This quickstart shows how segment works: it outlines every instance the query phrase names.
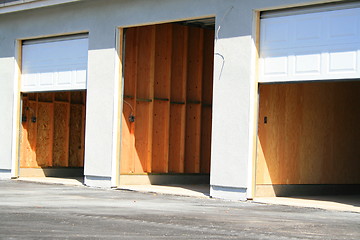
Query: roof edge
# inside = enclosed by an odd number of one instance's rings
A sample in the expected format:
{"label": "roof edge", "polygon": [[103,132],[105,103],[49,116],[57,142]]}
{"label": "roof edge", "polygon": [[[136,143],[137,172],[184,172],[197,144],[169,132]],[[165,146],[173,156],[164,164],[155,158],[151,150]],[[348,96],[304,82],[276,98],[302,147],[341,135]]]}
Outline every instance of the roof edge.
{"label": "roof edge", "polygon": [[17,0],[19,1],[14,1],[2,3],[0,3],[0,14],[4,14],[9,13],[23,11],[33,9],[41,8],[51,6],[68,3],[75,2],[84,1],[82,0]]}

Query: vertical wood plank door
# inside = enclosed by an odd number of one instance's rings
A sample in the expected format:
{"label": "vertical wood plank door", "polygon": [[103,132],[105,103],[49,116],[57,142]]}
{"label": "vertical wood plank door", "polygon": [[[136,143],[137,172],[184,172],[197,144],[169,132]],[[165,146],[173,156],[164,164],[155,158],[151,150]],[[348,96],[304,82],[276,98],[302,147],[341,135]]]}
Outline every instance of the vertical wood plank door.
{"label": "vertical wood plank door", "polygon": [[20,148],[20,168],[37,168],[60,167],[83,167],[84,163],[84,157],[85,119],[86,91],[75,91],[73,92],[55,92],[33,93],[23,94],[23,101]]}
{"label": "vertical wood plank door", "polygon": [[[122,123],[121,174],[132,173],[138,174],[145,173],[209,173],[211,153],[212,83],[214,44],[214,31],[172,23],[130,28],[126,29],[125,42],[124,97]],[[129,116],[134,116],[134,122],[129,121]]]}

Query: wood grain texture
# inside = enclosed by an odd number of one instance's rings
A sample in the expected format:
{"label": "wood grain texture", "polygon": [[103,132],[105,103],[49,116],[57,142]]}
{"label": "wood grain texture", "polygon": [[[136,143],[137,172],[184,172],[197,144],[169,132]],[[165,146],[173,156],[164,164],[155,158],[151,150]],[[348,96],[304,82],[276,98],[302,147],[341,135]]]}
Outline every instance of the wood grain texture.
{"label": "wood grain texture", "polygon": [[201,130],[201,104],[187,104],[186,109],[186,124],[185,147],[185,173],[200,173],[200,164]]}
{"label": "wood grain texture", "polygon": [[164,101],[154,100],[153,124],[153,129],[152,152],[152,173],[168,173],[169,146],[169,120],[170,116],[169,101]]}
{"label": "wood grain texture", "polygon": [[53,141],[54,119],[54,107],[53,103],[42,102],[38,102],[37,121],[37,130],[36,153],[36,159],[38,166],[43,167],[51,167],[53,158]]}
{"label": "wood grain texture", "polygon": [[83,151],[84,153],[82,142],[83,134],[82,136],[83,120],[83,113],[84,109],[82,105],[76,104],[71,104],[70,111],[70,127],[69,150],[69,167],[79,167],[83,166],[84,162],[84,156]]}
{"label": "wood grain texture", "polygon": [[136,98],[141,100],[137,101],[136,108],[135,137],[135,146],[138,157],[135,157],[135,172],[151,172],[152,158],[152,154],[153,110],[154,86],[155,56],[155,26],[138,27],[138,57]]}
{"label": "wood grain texture", "polygon": [[36,160],[36,153],[37,131],[37,123],[31,122],[31,118],[37,116],[37,102],[35,101],[25,99],[23,102],[23,109],[22,114],[26,119],[26,121],[22,121],[21,127],[20,154],[20,168],[32,168],[39,167]]}
{"label": "wood grain texture", "polygon": [[134,162],[135,169],[135,173],[151,172],[151,165],[149,165],[152,155],[152,121],[153,117],[152,104],[151,102],[137,102],[136,107],[135,140],[135,164]]}
{"label": "wood grain texture", "polygon": [[[360,129],[355,126],[360,116],[360,111],[356,104],[360,99],[360,82],[328,82],[326,83],[308,83],[260,85],[260,103],[258,145],[257,169],[256,180],[257,184],[360,184],[360,171],[360,141],[358,137],[360,133]],[[264,123],[264,117],[267,117],[267,124]]]}
{"label": "wood grain texture", "polygon": [[[124,82],[124,100],[122,122],[123,120],[121,156],[121,173],[201,173],[208,173],[210,168],[211,142],[211,119],[214,31],[177,24],[161,24],[150,26],[130,28],[126,30]],[[134,124],[127,120],[132,111],[135,118]],[[202,107],[206,109],[202,115]],[[204,143],[203,152],[200,151]],[[202,93],[203,84],[205,89]],[[204,124],[203,132],[201,125]]]}
{"label": "wood grain texture", "polygon": [[186,108],[185,104],[171,104],[170,115],[170,125],[169,148],[169,172],[174,173],[184,173],[185,151],[185,134],[186,112]]}
{"label": "wood grain texture", "polygon": [[70,109],[69,103],[54,103],[54,129],[53,162],[53,167],[68,167],[69,149],[69,137]]}
{"label": "wood grain texture", "polygon": [[[84,162],[85,134],[85,113],[86,91],[75,91],[73,92],[58,92],[30,93],[23,97],[24,102],[23,107],[23,116],[27,118],[22,123],[22,130],[20,146],[20,167],[36,168],[41,167],[82,167]],[[74,103],[70,108],[70,94]]]}
{"label": "wood grain texture", "polygon": [[214,45],[214,30],[208,29],[204,29],[204,40],[203,63],[202,86],[202,104],[203,102],[201,113],[201,160],[200,158],[201,166],[201,173],[210,173],[211,153],[211,144],[212,122],[212,110],[213,88],[213,79]]}
{"label": "wood grain texture", "polygon": [[187,88],[186,125],[185,152],[185,173],[200,173],[201,129],[201,112],[203,65],[203,54],[204,44],[203,40],[204,34],[204,29],[193,27],[189,27],[188,46],[187,79]]}
{"label": "wood grain texture", "polygon": [[173,24],[172,48],[171,79],[171,100],[175,102],[186,102],[186,82],[187,76],[188,42],[188,27],[177,24]]}
{"label": "wood grain texture", "polygon": [[136,151],[135,146],[135,122],[129,122],[129,116],[135,116],[135,120],[136,122],[136,92],[137,76],[138,54],[138,39],[137,34],[138,28],[130,28],[126,30],[125,48],[124,77],[124,92],[122,120],[122,131],[121,148],[120,171],[121,174],[135,173],[135,155]]}

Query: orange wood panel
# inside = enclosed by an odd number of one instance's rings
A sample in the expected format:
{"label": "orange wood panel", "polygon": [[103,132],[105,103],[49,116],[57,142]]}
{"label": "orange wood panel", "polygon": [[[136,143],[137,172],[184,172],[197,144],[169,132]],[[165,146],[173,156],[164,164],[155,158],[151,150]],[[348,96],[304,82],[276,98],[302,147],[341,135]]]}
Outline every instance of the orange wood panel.
{"label": "orange wood panel", "polygon": [[169,172],[176,173],[184,173],[185,146],[185,136],[186,108],[185,104],[171,104],[170,115],[170,126],[169,149]]}
{"label": "orange wood panel", "polygon": [[54,103],[54,134],[53,157],[53,167],[68,167],[69,147],[69,133],[70,111],[70,103],[63,102],[65,103]]}
{"label": "orange wood panel", "polygon": [[211,150],[211,146],[212,120],[212,111],[211,107],[203,107],[201,111],[201,146],[200,169],[201,173],[210,173]]}
{"label": "orange wood panel", "polygon": [[41,102],[53,102],[54,94],[54,92],[39,92],[41,93],[37,93],[38,97],[38,101]]}
{"label": "orange wood panel", "polygon": [[185,173],[200,173],[200,149],[201,127],[201,104],[187,104],[186,109],[186,127],[185,150]]}
{"label": "orange wood panel", "polygon": [[37,131],[36,154],[36,158],[37,164],[41,167],[52,167],[53,147],[53,141],[54,119],[54,107],[53,103],[42,102],[38,102],[37,123]]}
{"label": "orange wood panel", "polygon": [[155,100],[154,104],[153,121],[153,129],[152,152],[152,172],[157,173],[167,173],[168,171],[169,145],[169,110],[170,112],[169,105],[169,101],[161,101]]}
{"label": "orange wood panel", "polygon": [[171,100],[177,102],[186,102],[186,85],[187,73],[188,39],[188,28],[184,26],[177,24],[173,24],[172,48],[172,63],[171,68],[172,66],[171,73]]}
{"label": "orange wood panel", "polygon": [[184,173],[185,155],[185,134],[186,112],[186,91],[188,51],[188,27],[178,24],[173,24],[172,41],[171,87],[171,102],[173,102],[170,107],[169,154],[169,172],[176,173]]}
{"label": "orange wood panel", "polygon": [[121,138],[122,145],[121,149],[120,170],[121,173],[135,173],[135,134],[135,123],[129,121],[129,116],[135,116],[136,110],[136,85],[137,81],[138,49],[138,39],[137,34],[138,28],[130,28],[126,30],[125,48],[124,87],[124,91],[122,123],[122,140]]}
{"label": "orange wood panel", "polygon": [[123,104],[122,125],[122,137],[121,141],[122,145],[121,150],[121,158],[120,169],[121,173],[134,173],[135,171],[134,161],[135,155],[135,137],[134,133],[135,127],[135,123],[129,121],[129,116],[134,114],[133,112],[134,106],[135,108],[135,103],[134,99],[125,99],[123,100],[127,102]]}
{"label": "orange wood panel", "polygon": [[201,111],[202,89],[203,56],[204,42],[203,44],[204,30],[196,27],[189,27],[188,44],[188,52],[187,75],[187,96],[186,119],[186,128],[185,151],[185,173],[200,173],[200,151],[201,141]]}
{"label": "orange wood panel", "polygon": [[25,168],[38,167],[36,160],[36,153],[37,131],[37,123],[32,122],[31,118],[37,116],[37,105],[36,101],[24,100],[23,103],[23,109],[22,116],[26,117],[26,121],[23,121],[21,126],[21,140],[20,144],[21,148],[20,159],[20,167]]}
{"label": "orange wood panel", "polygon": [[135,172],[151,172],[152,154],[152,138],[153,116],[154,79],[155,53],[155,26],[138,27],[138,54],[136,98],[139,100],[136,105],[135,136],[136,141],[135,146],[137,154],[137,158],[135,155]]}
{"label": "orange wood panel", "polygon": [[172,24],[161,24],[156,26],[156,31],[155,54],[155,65],[154,76],[155,74],[154,83],[154,94],[155,98],[170,99],[170,83],[171,77],[172,43]]}
{"label": "orange wood panel", "polygon": [[[330,82],[325,83],[309,83],[266,85],[260,86],[260,103],[257,170],[257,184],[360,184],[360,177],[358,173],[360,169],[359,159],[360,155],[360,142],[359,138],[360,130],[355,127],[360,115],[360,111],[356,104],[360,99],[360,82]],[[267,124],[263,123],[264,117],[268,117]]]}
{"label": "orange wood panel", "polygon": [[155,53],[155,26],[147,26],[143,27],[138,27],[138,54],[137,77],[137,98],[146,99],[152,99],[154,91],[154,75]]}
{"label": "orange wood panel", "polygon": [[154,72],[155,76],[154,83],[154,97],[155,99],[153,105],[154,109],[153,116],[152,157],[152,172],[161,173],[168,173],[169,141],[169,128],[170,102],[170,90],[172,50],[172,24],[161,24],[156,26],[155,60],[155,68]]}
{"label": "orange wood panel", "polygon": [[57,92],[53,93],[55,94],[55,101],[69,102],[70,94],[70,92]]}
{"label": "orange wood panel", "polygon": [[191,101],[201,101],[202,95],[202,83],[203,61],[203,53],[204,45],[203,41],[204,35],[204,30],[200,28],[194,27],[189,27],[188,44],[188,52],[187,75],[187,99]]}
{"label": "orange wood panel", "polygon": [[204,41],[203,62],[203,73],[202,94],[202,99],[203,103],[210,104],[212,104],[213,81],[214,56],[214,30],[208,29],[204,29]]}
{"label": "orange wood panel", "polygon": [[73,91],[70,93],[71,97],[71,103],[76,104],[84,104],[84,95],[86,94],[85,91]]}
{"label": "orange wood panel", "polygon": [[149,162],[151,161],[152,149],[152,121],[153,115],[152,106],[152,102],[146,102],[138,101],[136,105],[136,109],[135,132],[135,173],[151,172],[151,164],[149,167]]}
{"label": "orange wood panel", "polygon": [[125,49],[125,55],[124,78],[124,94],[125,98],[126,96],[135,97],[136,89],[137,75],[138,57],[138,35],[137,37],[138,28],[130,28],[126,30]]}
{"label": "orange wood panel", "polygon": [[202,97],[202,101],[203,105],[201,115],[202,113],[201,120],[201,173],[210,173],[211,149],[211,143],[212,121],[212,103],[213,81],[213,69],[214,47],[214,30],[208,29],[204,29],[204,41],[203,62]]}
{"label": "orange wood panel", "polygon": [[79,104],[71,104],[70,111],[70,126],[69,149],[69,167],[81,167],[83,166],[84,158],[83,151],[84,153],[82,141],[83,143],[82,137],[83,139],[82,131],[84,119],[83,121],[84,108],[83,105]]}

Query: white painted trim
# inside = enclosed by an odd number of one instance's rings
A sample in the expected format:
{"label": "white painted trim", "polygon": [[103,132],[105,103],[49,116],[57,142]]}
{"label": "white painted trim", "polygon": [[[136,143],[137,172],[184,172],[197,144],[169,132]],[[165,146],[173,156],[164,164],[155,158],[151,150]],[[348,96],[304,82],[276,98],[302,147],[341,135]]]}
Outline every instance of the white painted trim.
{"label": "white painted trim", "polygon": [[257,122],[257,111],[258,107],[257,100],[257,95],[258,73],[258,64],[259,56],[257,52],[259,35],[260,33],[259,29],[260,25],[260,12],[254,12],[253,16],[252,46],[251,44],[251,66],[250,89],[250,93],[249,125],[249,147],[247,177],[247,191],[246,195],[248,199],[252,199],[254,197],[255,183],[255,176],[254,169],[256,166],[256,154]]}
{"label": "white painted trim", "polygon": [[23,3],[15,4],[15,3],[7,5],[6,4],[2,7],[0,7],[0,14],[10,13],[15,12],[33,9],[46,7],[51,6],[68,3],[75,2],[84,1],[82,0],[42,0],[38,1],[34,1],[28,2],[30,1],[26,1]]}
{"label": "white painted trim", "polygon": [[16,179],[19,175],[19,148],[20,140],[19,142],[20,134],[20,86],[21,66],[22,44],[20,40],[15,41],[14,73],[14,77],[13,81],[14,85],[13,98],[13,111],[12,131],[11,164],[11,177]]}
{"label": "white painted trim", "polygon": [[113,114],[113,132],[112,145],[113,143],[112,150],[112,162],[111,185],[113,187],[119,187],[120,171],[120,163],[119,165],[120,158],[119,156],[120,142],[121,118],[120,111],[122,108],[120,103],[122,94],[120,90],[122,79],[122,74],[119,73],[122,71],[121,58],[122,48],[121,50],[122,44],[121,45],[122,38],[121,29],[117,28],[115,34],[116,47],[114,60],[115,62],[114,85],[114,98],[113,107],[114,105]]}

